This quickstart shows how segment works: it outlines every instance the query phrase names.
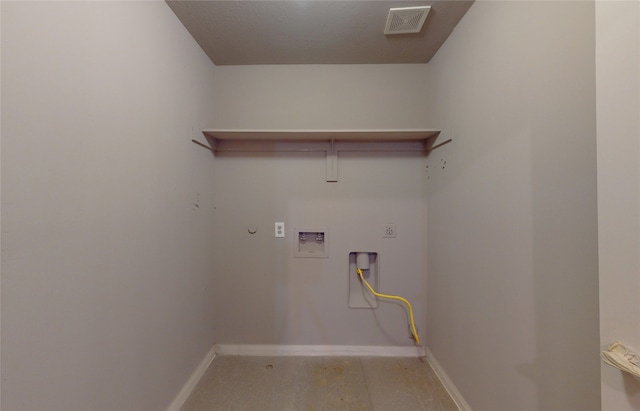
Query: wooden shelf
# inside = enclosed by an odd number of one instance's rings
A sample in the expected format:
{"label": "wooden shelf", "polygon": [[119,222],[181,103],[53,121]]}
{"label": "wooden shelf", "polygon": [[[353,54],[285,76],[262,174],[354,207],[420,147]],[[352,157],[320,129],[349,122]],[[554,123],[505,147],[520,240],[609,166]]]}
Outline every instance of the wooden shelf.
{"label": "wooden shelf", "polygon": [[440,130],[424,129],[408,129],[402,130],[394,129],[392,130],[267,130],[203,130],[203,134],[208,138],[212,138],[216,140],[289,141],[399,141],[417,141],[430,139],[439,136]]}
{"label": "wooden shelf", "polygon": [[424,129],[366,130],[245,130],[222,129],[218,130],[202,130],[211,147],[209,147],[195,140],[193,142],[214,152],[322,152],[326,153],[327,165],[327,181],[334,182],[338,180],[338,153],[347,151],[394,152],[417,152],[426,153],[451,141],[451,139],[434,146],[435,141],[440,134],[440,130]]}

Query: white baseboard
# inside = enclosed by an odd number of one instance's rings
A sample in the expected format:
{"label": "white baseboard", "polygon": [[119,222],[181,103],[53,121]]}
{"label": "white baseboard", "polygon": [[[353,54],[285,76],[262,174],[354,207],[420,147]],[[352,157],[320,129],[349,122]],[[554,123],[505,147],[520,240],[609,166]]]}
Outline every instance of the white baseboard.
{"label": "white baseboard", "polygon": [[325,345],[240,345],[218,344],[214,346],[216,354],[221,355],[269,356],[375,356],[398,357],[420,357],[425,355],[425,348],[417,346],[404,346],[400,347],[392,346],[347,346]]}
{"label": "white baseboard", "polygon": [[460,411],[472,411],[470,405],[466,402],[461,394],[443,369],[438,362],[430,350],[426,347],[426,354],[427,360],[449,394],[457,406]]}
{"label": "white baseboard", "polygon": [[167,411],[179,411],[202,377],[211,363],[214,359],[216,355],[215,346],[213,346],[198,365],[187,381],[167,409]]}

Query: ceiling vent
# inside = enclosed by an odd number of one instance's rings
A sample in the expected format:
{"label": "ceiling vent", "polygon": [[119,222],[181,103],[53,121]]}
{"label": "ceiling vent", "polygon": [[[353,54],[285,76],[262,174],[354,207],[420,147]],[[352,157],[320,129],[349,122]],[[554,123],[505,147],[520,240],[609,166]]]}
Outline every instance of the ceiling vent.
{"label": "ceiling vent", "polygon": [[384,32],[384,34],[395,34],[416,33],[420,32],[431,7],[429,6],[421,6],[417,7],[390,8]]}

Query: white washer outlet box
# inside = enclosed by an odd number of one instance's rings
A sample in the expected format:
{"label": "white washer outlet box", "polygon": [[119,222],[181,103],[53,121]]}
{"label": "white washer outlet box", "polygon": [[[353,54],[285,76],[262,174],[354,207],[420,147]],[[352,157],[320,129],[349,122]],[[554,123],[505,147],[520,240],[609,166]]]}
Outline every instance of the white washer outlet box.
{"label": "white washer outlet box", "polygon": [[328,258],[328,232],[327,228],[317,227],[312,228],[294,228],[295,235],[294,240],[295,247],[294,252],[294,257],[321,258]]}

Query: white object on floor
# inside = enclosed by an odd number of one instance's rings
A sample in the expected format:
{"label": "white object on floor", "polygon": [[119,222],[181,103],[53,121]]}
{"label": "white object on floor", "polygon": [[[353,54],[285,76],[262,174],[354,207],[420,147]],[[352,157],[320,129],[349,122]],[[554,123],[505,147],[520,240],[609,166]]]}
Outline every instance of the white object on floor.
{"label": "white object on floor", "polygon": [[629,373],[637,377],[640,377],[640,356],[621,343],[619,342],[614,342],[608,346],[608,350],[601,352],[601,357],[604,362],[609,365]]}

